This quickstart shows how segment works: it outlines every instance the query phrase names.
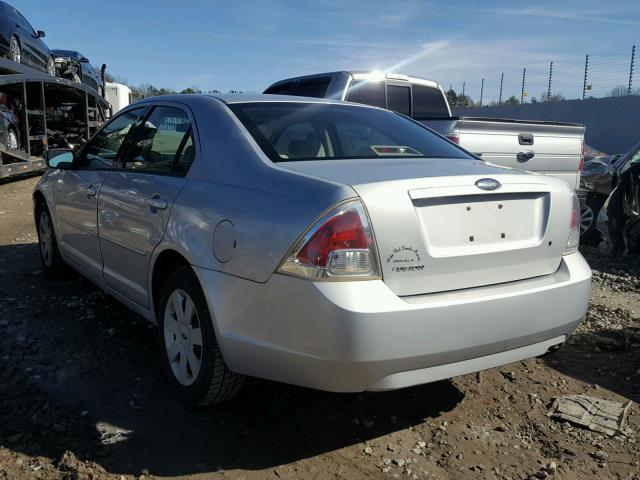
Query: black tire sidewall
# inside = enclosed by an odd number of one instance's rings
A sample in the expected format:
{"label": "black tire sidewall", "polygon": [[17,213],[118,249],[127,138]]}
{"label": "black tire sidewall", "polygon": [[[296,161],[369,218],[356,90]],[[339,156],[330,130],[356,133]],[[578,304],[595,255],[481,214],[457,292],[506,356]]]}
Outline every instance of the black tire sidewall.
{"label": "black tire sidewall", "polygon": [[[38,251],[45,274],[54,277],[61,273],[63,265],[64,264],[61,256],[59,252],[55,230],[52,217],[48,208],[45,204],[41,203],[36,207],[36,228],[38,239]],[[41,217],[44,212],[47,215],[50,223],[52,239],[52,250],[51,254],[52,256],[51,265],[47,265],[44,260],[40,243],[40,227]]]}
{"label": "black tire sidewall", "polygon": [[[218,351],[211,316],[203,293],[197,278],[191,267],[180,267],[169,276],[162,287],[158,307],[158,335],[160,360],[164,374],[174,394],[183,401],[191,405],[198,405],[208,393],[214,373],[215,361],[214,354]],[[175,378],[167,356],[164,335],[164,315],[167,301],[175,289],[180,289],[188,293],[194,303],[197,313],[202,333],[202,364],[196,381],[188,386],[184,386]]]}
{"label": "black tire sidewall", "polygon": [[590,227],[582,234],[580,238],[581,242],[586,244],[591,243],[599,239],[599,233],[597,229],[597,220],[599,212],[603,205],[598,199],[592,198],[588,198],[585,203],[592,211],[593,215],[593,221]]}

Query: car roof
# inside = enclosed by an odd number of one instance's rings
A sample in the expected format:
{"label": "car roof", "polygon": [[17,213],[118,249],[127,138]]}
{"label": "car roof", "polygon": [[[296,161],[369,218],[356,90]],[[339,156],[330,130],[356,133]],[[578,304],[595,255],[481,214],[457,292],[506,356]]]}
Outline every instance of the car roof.
{"label": "car roof", "polygon": [[[148,97],[134,103],[139,104],[150,102],[159,102],[163,101],[187,104],[197,104],[215,99],[226,104],[259,103],[273,102],[310,103],[334,104],[349,105],[358,105],[351,103],[337,100],[321,98],[281,95],[259,94],[172,94],[172,95]],[[361,105],[370,108],[378,108],[366,105]]]}
{"label": "car roof", "polygon": [[81,57],[83,56],[80,52],[71,50],[61,49],[52,49],[51,51],[52,53],[61,55],[66,56]]}
{"label": "car roof", "polygon": [[379,72],[375,70],[343,70],[341,71],[337,71],[311,74],[283,79],[277,81],[271,84],[268,88],[291,82],[296,82],[308,79],[312,79],[324,77],[335,77],[342,74],[350,75],[352,77],[356,80],[364,79],[371,75],[376,74],[384,75],[385,79],[389,81],[398,80],[406,81],[410,83],[432,87],[436,88],[440,88],[439,82],[414,75],[402,74],[394,72]]}

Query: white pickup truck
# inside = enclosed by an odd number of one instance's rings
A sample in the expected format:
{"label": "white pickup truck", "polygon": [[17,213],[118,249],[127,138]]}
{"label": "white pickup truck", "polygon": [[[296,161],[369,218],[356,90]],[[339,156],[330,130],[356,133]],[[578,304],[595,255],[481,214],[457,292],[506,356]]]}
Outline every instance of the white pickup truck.
{"label": "white pickup truck", "polygon": [[434,81],[398,74],[375,72],[356,72],[340,71],[286,79],[273,84],[263,93],[339,99],[386,108],[411,117],[451,140],[486,161],[499,165],[546,174],[563,179],[574,189],[578,189],[583,161],[584,135],[585,126],[578,124],[452,116],[446,96],[440,85]]}

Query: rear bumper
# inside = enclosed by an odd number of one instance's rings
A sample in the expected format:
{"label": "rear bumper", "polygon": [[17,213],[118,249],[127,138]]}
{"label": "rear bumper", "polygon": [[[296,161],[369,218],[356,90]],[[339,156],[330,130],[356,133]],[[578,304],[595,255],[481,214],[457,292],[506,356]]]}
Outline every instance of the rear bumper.
{"label": "rear bumper", "polygon": [[313,282],[276,274],[268,282],[260,284],[217,272],[196,268],[213,316],[218,339],[224,358],[231,370],[253,376],[330,391],[349,392],[368,390],[388,390],[435,381],[489,368],[545,353],[551,347],[564,341],[585,315],[590,295],[591,271],[580,253],[564,257],[559,270],[551,275],[511,283],[451,292],[399,298],[381,281],[339,282]]}

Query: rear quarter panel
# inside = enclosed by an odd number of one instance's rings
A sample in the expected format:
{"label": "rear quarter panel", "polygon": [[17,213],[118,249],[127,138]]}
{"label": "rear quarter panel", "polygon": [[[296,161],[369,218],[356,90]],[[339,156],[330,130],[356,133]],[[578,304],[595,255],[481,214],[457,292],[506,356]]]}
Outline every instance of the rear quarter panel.
{"label": "rear quarter panel", "polygon": [[[326,210],[339,201],[357,196],[354,190],[346,186],[282,168],[270,161],[237,119],[222,102],[212,99],[190,106],[195,118],[200,146],[199,154],[187,176],[187,182],[174,203],[163,241],[155,254],[169,247],[180,251],[194,265],[227,273],[259,282],[267,281],[298,237]],[[230,260],[214,253],[214,242],[217,253],[220,248],[231,254]],[[228,222],[214,235],[216,228],[224,221]]]}

